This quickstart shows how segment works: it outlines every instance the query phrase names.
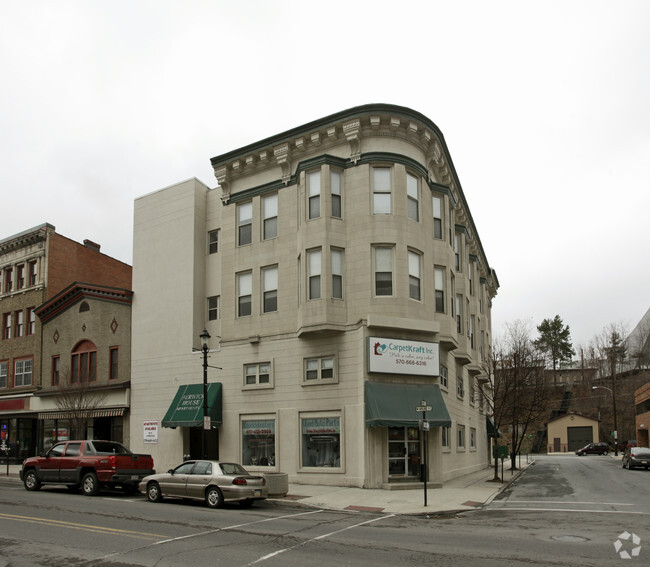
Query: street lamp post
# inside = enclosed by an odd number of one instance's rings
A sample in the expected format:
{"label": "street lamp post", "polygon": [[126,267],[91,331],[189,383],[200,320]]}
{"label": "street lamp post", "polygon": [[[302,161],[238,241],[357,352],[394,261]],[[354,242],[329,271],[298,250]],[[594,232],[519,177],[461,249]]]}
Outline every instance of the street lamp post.
{"label": "street lamp post", "polygon": [[205,328],[201,333],[200,336],[202,346],[203,358],[203,436],[203,458],[207,460],[208,436],[208,432],[211,426],[210,422],[210,418],[208,414],[208,386],[207,371],[208,365],[207,360],[209,348],[209,340],[211,336]]}
{"label": "street lamp post", "polygon": [[592,386],[592,390],[599,389],[605,389],[610,392],[612,396],[613,414],[614,422],[614,426],[615,456],[618,456],[618,435],[617,420],[616,403],[616,399],[614,390],[604,386]]}

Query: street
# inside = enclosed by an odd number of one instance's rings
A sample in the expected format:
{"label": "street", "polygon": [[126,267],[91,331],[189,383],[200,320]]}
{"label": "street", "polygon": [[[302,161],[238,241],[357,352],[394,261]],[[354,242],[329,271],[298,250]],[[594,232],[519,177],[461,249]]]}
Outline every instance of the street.
{"label": "street", "polygon": [[84,565],[102,567],[204,565],[249,566],[297,566],[330,564],[390,566],[399,565],[621,565],[621,553],[629,553],[632,564],[646,564],[650,546],[650,471],[621,469],[619,460],[610,457],[565,455],[536,457],[536,463],[484,509],[457,514],[409,516],[306,508],[290,502],[263,501],[250,510],[231,505],[215,511],[198,504],[169,500],[159,504],[148,503],[143,496],[129,497],[117,492],[91,498],[69,493],[62,487],[46,487],[37,492],[27,492],[17,480],[0,479],[0,567]]}

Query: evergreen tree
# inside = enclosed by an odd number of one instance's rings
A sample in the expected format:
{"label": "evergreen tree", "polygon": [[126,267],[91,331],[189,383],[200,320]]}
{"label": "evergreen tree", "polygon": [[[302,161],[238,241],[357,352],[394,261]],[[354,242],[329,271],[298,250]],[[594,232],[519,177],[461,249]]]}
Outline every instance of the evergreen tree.
{"label": "evergreen tree", "polygon": [[568,325],[564,325],[562,320],[557,314],[554,319],[545,319],[537,328],[540,335],[533,343],[536,349],[552,364],[554,379],[558,364],[565,362],[569,362],[575,354],[570,337],[570,330]]}

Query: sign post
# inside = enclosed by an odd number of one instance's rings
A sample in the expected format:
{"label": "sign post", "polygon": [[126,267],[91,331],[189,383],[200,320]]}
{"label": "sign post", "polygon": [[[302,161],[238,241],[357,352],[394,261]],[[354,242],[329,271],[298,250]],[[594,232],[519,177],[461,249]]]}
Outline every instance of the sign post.
{"label": "sign post", "polygon": [[419,407],[418,405],[415,410],[422,413],[422,421],[421,419],[423,435],[424,453],[423,473],[424,495],[424,506],[427,507],[427,493],[428,471],[428,452],[427,433],[429,429],[429,423],[426,419],[426,411],[431,411],[432,407],[427,404],[426,400],[422,400]]}

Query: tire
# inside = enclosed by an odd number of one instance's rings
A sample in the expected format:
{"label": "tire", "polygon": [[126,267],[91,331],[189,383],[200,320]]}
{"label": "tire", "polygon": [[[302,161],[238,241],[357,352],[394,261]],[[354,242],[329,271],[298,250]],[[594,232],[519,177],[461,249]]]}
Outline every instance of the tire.
{"label": "tire", "polygon": [[153,502],[160,502],[163,500],[163,496],[160,487],[158,483],[154,481],[155,482],[150,482],[147,486],[146,490],[146,494],[148,501]]}
{"label": "tire", "polygon": [[206,489],[205,496],[205,502],[208,507],[213,508],[219,508],[224,504],[224,499],[223,495],[221,491],[217,486],[211,486]]}
{"label": "tire", "polygon": [[42,485],[37,475],[35,470],[31,469],[33,470],[29,470],[25,473],[24,480],[24,486],[26,490],[31,491],[36,491],[40,489]]}
{"label": "tire", "polygon": [[95,496],[99,493],[100,489],[100,485],[96,475],[94,472],[89,472],[84,475],[82,479],[81,486],[82,491],[85,496]]}

